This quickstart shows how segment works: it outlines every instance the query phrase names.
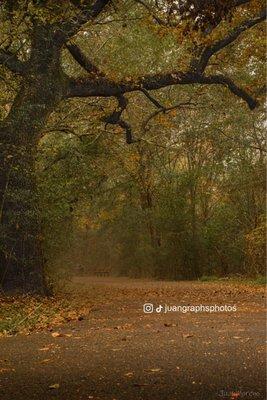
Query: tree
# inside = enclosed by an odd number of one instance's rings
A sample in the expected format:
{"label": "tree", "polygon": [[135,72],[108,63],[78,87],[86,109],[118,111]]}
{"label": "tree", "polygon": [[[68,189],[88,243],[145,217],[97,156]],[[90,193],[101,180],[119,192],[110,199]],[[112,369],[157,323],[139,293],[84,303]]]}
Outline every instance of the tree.
{"label": "tree", "polygon": [[[128,104],[127,93],[140,91],[158,107],[163,108],[149,92],[173,85],[216,85],[223,86],[246,103],[252,111],[259,103],[250,92],[237,84],[226,74],[207,72],[211,58],[219,54],[228,46],[239,40],[242,34],[265,20],[265,10],[260,10],[261,2],[230,1],[228,9],[224,7],[214,20],[209,0],[205,2],[205,7],[201,11],[201,30],[205,28],[202,42],[192,36],[192,53],[187,68],[157,73],[149,73],[141,76],[121,78],[109,76],[99,69],[74,41],[81,30],[90,30],[92,23],[97,23],[101,17],[107,22],[114,13],[112,0],[80,1],[65,1],[56,5],[49,1],[14,2],[6,0],[1,4],[1,18],[3,22],[4,38],[0,52],[0,63],[13,74],[18,88],[10,109],[0,126],[1,147],[0,164],[1,177],[0,182],[1,226],[1,280],[4,286],[8,286],[11,281],[14,287],[44,292],[45,286],[43,273],[44,259],[42,248],[42,231],[36,186],[35,162],[39,138],[48,118],[61,102],[71,98],[84,97],[116,98],[118,102],[117,109],[104,119],[105,124],[119,125],[125,132],[128,144],[134,142],[130,125],[121,117]],[[153,2],[138,1],[129,14],[151,13],[150,6],[153,5],[153,22],[148,24],[154,28],[155,24],[161,26],[163,20],[155,14],[166,17],[166,8],[163,1],[160,9],[155,9]],[[65,72],[63,56],[65,49],[86,73],[85,77],[70,76]],[[233,14],[236,7],[240,12],[240,7],[244,7],[241,21],[230,24],[229,29],[225,30],[224,21],[226,15]],[[128,1],[117,6],[128,9]],[[179,11],[181,16],[186,15],[186,8]],[[179,32],[176,20],[171,25]],[[187,35],[186,30],[182,26],[183,35]],[[163,25],[168,28],[168,18]],[[191,22],[194,28],[195,14]],[[193,2],[197,13],[197,2]]]}

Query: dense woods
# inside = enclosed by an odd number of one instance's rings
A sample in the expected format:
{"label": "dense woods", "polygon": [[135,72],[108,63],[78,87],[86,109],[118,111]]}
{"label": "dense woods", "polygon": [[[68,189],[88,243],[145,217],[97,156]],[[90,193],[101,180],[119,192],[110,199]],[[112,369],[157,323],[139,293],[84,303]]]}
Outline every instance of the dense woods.
{"label": "dense woods", "polygon": [[103,268],[117,275],[171,279],[194,279],[209,275],[227,276],[233,274],[256,276],[264,273],[265,240],[265,116],[264,112],[265,90],[265,3],[258,0],[244,1],[177,1],[129,0],[114,2],[106,0],[84,1],[6,1],[1,2],[0,95],[0,218],[0,279],[2,288],[13,288],[48,293],[52,282],[66,272],[93,272]]}

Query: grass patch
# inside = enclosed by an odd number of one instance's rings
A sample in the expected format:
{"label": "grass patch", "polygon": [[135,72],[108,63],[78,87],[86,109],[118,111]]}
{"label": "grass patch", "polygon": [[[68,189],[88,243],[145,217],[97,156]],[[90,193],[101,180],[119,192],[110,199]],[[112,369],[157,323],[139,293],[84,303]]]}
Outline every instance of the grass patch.
{"label": "grass patch", "polygon": [[259,276],[254,279],[250,280],[249,279],[249,283],[253,285],[267,286],[266,285],[267,281],[266,276]]}
{"label": "grass patch", "polygon": [[0,297],[0,335],[8,336],[18,333],[29,333],[33,331],[40,331],[47,328],[74,320],[78,319],[83,315],[87,314],[91,307],[91,304],[84,304],[74,296],[68,296],[68,299],[57,295],[57,296],[49,298],[38,297],[36,296],[21,295],[17,296]]}
{"label": "grass patch", "polygon": [[234,275],[222,278],[219,277],[214,275],[205,275],[200,278],[199,279],[200,282],[210,282],[231,283],[235,284],[237,283],[255,286],[265,286],[267,282],[266,277],[261,275],[255,278],[249,278],[245,276],[234,276]]}

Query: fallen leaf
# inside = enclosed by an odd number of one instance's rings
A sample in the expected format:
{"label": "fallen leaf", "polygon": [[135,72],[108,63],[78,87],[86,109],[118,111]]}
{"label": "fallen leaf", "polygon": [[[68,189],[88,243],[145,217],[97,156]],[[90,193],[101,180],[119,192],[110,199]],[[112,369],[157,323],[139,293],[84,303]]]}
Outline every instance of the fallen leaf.
{"label": "fallen leaf", "polygon": [[190,338],[194,336],[195,335],[191,334],[188,333],[186,334],[181,335],[184,337],[182,338]]}
{"label": "fallen leaf", "polygon": [[60,385],[57,383],[51,385],[50,384],[49,389],[59,389]]}
{"label": "fallen leaf", "polygon": [[45,359],[39,362],[41,363],[41,364],[50,362],[52,360],[50,359]]}
{"label": "fallen leaf", "polygon": [[124,376],[128,377],[132,377],[134,375],[133,372],[129,372],[124,375]]}
{"label": "fallen leaf", "polygon": [[49,351],[50,349],[50,347],[44,347],[37,350],[41,351]]}
{"label": "fallen leaf", "polygon": [[150,372],[157,372],[161,371],[161,368],[153,368],[148,370]]}
{"label": "fallen leaf", "polygon": [[58,332],[54,332],[50,335],[53,335],[51,336],[55,338],[59,337],[63,337],[63,334]]}

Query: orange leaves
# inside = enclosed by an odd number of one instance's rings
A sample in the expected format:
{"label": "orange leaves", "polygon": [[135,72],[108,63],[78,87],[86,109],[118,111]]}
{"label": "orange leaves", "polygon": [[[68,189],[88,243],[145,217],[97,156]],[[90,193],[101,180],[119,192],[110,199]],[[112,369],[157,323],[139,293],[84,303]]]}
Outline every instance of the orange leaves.
{"label": "orange leaves", "polygon": [[[169,129],[173,128],[177,128],[177,126],[171,119],[169,115],[164,114],[160,113],[156,118],[157,122],[165,128]],[[175,110],[171,110],[173,111],[169,114],[172,116],[176,114],[176,112]]]}

